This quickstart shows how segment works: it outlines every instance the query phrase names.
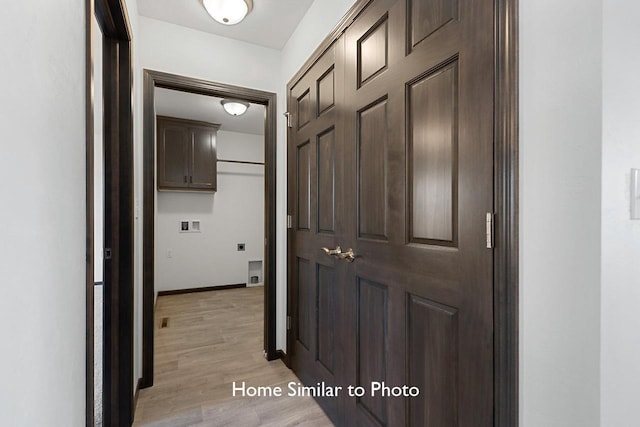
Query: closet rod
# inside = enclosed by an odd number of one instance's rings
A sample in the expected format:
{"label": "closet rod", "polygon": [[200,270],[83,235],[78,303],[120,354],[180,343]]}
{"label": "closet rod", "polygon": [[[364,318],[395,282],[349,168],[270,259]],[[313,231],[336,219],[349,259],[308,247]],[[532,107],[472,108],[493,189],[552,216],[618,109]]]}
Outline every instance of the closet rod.
{"label": "closet rod", "polygon": [[233,163],[240,164],[246,164],[259,165],[263,165],[266,163],[260,162],[243,161],[235,160],[230,160],[218,159],[217,162]]}

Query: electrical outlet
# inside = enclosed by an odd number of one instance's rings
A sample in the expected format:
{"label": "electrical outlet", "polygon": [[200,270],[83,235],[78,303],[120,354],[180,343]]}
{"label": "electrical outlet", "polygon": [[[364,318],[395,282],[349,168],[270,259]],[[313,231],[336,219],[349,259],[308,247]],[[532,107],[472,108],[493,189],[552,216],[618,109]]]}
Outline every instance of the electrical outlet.
{"label": "electrical outlet", "polygon": [[181,227],[180,231],[183,232],[188,232],[189,230],[189,221],[181,221]]}
{"label": "electrical outlet", "polygon": [[245,251],[245,243],[240,243],[238,244],[237,245],[237,251]]}
{"label": "electrical outlet", "polygon": [[631,220],[640,220],[640,169],[631,169],[631,193],[630,197],[631,201]]}

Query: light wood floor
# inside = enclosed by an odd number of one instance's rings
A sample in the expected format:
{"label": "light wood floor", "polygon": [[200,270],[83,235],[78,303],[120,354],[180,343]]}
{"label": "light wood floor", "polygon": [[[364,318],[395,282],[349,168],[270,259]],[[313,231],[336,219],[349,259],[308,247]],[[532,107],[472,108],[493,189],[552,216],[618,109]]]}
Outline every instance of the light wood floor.
{"label": "light wood floor", "polygon": [[[311,397],[232,397],[232,382],[245,381],[248,386],[282,386],[285,391],[288,381],[298,381],[297,377],[279,360],[268,362],[263,358],[263,287],[255,287],[158,297],[156,309],[155,349],[155,371],[154,386],[140,391],[136,412],[134,426],[217,426],[253,427],[258,426],[331,426],[332,424]],[[168,318],[168,327],[161,328],[162,318]]]}

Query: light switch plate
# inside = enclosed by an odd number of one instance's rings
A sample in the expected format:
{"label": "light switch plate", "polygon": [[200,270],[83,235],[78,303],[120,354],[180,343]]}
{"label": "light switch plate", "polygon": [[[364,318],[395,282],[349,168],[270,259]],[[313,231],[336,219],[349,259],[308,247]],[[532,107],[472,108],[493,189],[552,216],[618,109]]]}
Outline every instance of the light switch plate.
{"label": "light switch plate", "polygon": [[631,193],[630,197],[631,203],[631,220],[640,220],[640,169],[631,169]]}

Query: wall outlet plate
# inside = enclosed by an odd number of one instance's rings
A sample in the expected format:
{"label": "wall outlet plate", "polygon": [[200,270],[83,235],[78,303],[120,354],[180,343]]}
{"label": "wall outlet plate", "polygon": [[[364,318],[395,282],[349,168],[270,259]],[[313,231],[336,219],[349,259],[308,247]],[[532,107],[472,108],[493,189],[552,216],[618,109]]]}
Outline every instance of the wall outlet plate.
{"label": "wall outlet plate", "polygon": [[180,226],[180,231],[184,232],[188,232],[189,230],[189,221],[181,221]]}
{"label": "wall outlet plate", "polygon": [[193,220],[191,223],[191,231],[194,232],[201,232],[201,224],[200,220]]}
{"label": "wall outlet plate", "polygon": [[238,243],[237,246],[237,251],[245,251],[245,243]]}
{"label": "wall outlet plate", "polygon": [[631,169],[631,192],[630,197],[631,209],[631,220],[640,220],[640,169]]}

